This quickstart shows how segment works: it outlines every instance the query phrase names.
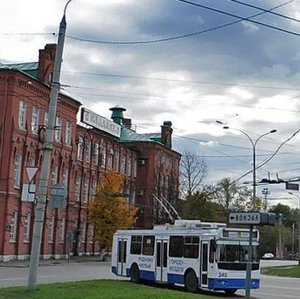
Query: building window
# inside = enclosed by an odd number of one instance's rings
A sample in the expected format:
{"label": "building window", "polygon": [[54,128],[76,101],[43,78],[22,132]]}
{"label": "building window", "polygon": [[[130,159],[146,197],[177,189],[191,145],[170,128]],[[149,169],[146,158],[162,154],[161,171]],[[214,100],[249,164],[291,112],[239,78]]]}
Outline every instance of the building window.
{"label": "building window", "polygon": [[97,166],[99,165],[99,145],[98,143],[94,143],[93,148],[93,164]]}
{"label": "building window", "polygon": [[10,242],[15,242],[16,240],[17,229],[18,213],[17,211],[14,211],[12,217],[10,225]]}
{"label": "building window", "polygon": [[71,146],[72,142],[72,123],[68,121],[66,123],[66,130],[65,141],[66,145]]}
{"label": "building window", "polygon": [[39,125],[39,121],[40,109],[38,107],[34,106],[32,112],[31,129],[33,134],[38,134]]}
{"label": "building window", "polygon": [[83,160],[83,152],[84,142],[83,137],[79,136],[78,139],[77,155],[77,159],[81,161]]}
{"label": "building window", "polygon": [[55,185],[56,183],[57,185],[58,179],[58,166],[54,165],[52,165],[51,170],[51,186]]}
{"label": "building window", "polygon": [[54,223],[55,219],[54,215],[52,216],[51,217],[49,221],[49,228],[48,243],[53,243],[54,241]]}
{"label": "building window", "polygon": [[117,151],[115,151],[114,163],[114,167],[115,171],[119,172],[119,161],[120,157],[119,156],[119,152]]}
{"label": "building window", "polygon": [[21,176],[21,172],[22,156],[20,154],[16,153],[15,157],[14,170],[14,187],[16,188],[20,188]]}
{"label": "building window", "polygon": [[134,178],[136,178],[137,172],[137,160],[138,159],[134,158],[134,160],[133,164],[134,162],[133,167],[133,174]]}
{"label": "building window", "polygon": [[93,178],[92,181],[90,188],[90,193],[92,198],[95,198],[97,187],[97,182],[95,178]]}
{"label": "building window", "polygon": [[64,166],[63,169],[63,173],[62,182],[66,187],[67,189],[68,187],[69,171],[69,168],[66,166]]}
{"label": "building window", "polygon": [[66,222],[65,217],[63,217],[60,223],[59,234],[59,239],[60,243],[64,243],[65,237],[65,224]]}
{"label": "building window", "polygon": [[44,123],[45,126],[48,127],[49,127],[49,116],[48,112],[45,112]]}
{"label": "building window", "polygon": [[121,174],[125,174],[126,172],[126,157],[124,152],[122,152],[121,155],[121,168],[120,170]]}
{"label": "building window", "polygon": [[57,117],[56,116],[55,131],[55,140],[56,142],[61,143],[61,134],[62,122],[61,118]]}
{"label": "building window", "polygon": [[86,222],[84,222],[83,224],[82,222],[81,229],[81,242],[84,243],[86,242]]}
{"label": "building window", "polygon": [[75,180],[75,199],[76,201],[80,201],[80,197],[81,183],[81,176],[78,174],[77,173]]}
{"label": "building window", "polygon": [[31,214],[30,212],[26,214],[24,224],[24,241],[27,242],[28,242],[30,238],[30,234],[31,220]]}
{"label": "building window", "polygon": [[94,241],[94,226],[93,224],[89,224],[88,229],[88,237],[90,241],[88,242],[93,243]]}
{"label": "building window", "polygon": [[19,124],[19,128],[25,130],[26,128],[26,114],[27,106],[26,102],[22,101],[20,101],[19,106],[19,119],[18,117]]}
{"label": "building window", "polygon": [[91,143],[88,139],[86,142],[85,148],[85,152],[86,162],[87,162],[89,163],[91,159]]}
{"label": "building window", "polygon": [[84,190],[83,190],[84,192],[83,199],[85,203],[88,201],[88,197],[89,193],[88,195],[89,187],[89,178],[86,176],[84,180]]}
{"label": "building window", "polygon": [[103,143],[103,146],[101,148],[101,167],[104,168],[105,168],[106,164],[106,147]]}
{"label": "building window", "polygon": [[131,176],[132,166],[132,161],[131,156],[128,156],[127,159],[127,167],[126,168],[128,177],[129,176]]}

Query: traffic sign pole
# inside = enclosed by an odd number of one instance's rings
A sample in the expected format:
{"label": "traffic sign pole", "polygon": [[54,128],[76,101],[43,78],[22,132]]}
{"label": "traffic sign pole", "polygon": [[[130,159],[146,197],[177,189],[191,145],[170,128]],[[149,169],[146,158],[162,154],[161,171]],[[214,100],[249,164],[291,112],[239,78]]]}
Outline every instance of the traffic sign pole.
{"label": "traffic sign pole", "polygon": [[252,261],[252,248],[253,230],[253,226],[251,223],[249,231],[249,238],[248,255],[247,267],[246,278],[246,290],[245,297],[248,299],[250,298],[251,282]]}

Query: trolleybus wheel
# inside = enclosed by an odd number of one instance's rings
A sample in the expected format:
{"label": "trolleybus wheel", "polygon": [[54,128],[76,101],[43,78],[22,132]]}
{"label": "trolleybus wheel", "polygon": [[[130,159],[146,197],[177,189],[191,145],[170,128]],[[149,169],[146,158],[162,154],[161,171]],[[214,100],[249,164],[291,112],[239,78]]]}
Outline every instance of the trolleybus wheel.
{"label": "trolleybus wheel", "polygon": [[226,295],[230,296],[234,294],[237,290],[238,289],[227,289],[225,290],[224,290]]}
{"label": "trolleybus wheel", "polygon": [[132,264],[131,271],[131,281],[134,283],[139,283],[140,281],[140,272],[138,267],[135,263],[133,266]]}
{"label": "trolleybus wheel", "polygon": [[186,273],[185,278],[185,287],[188,292],[196,292],[196,291],[198,288],[198,280],[196,275],[194,271],[192,270],[190,270]]}

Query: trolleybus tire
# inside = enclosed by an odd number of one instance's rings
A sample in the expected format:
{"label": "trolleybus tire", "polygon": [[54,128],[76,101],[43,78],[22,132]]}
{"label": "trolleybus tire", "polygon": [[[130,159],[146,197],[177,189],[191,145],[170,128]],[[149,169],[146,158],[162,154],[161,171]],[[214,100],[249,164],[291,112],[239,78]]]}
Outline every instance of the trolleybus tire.
{"label": "trolleybus tire", "polygon": [[238,289],[227,289],[225,290],[224,290],[226,295],[230,296],[234,294],[237,290]]}
{"label": "trolleybus tire", "polygon": [[140,272],[138,267],[137,264],[133,264],[131,268],[130,274],[131,280],[131,282],[135,283],[139,283],[140,281]]}
{"label": "trolleybus tire", "polygon": [[185,275],[185,289],[189,292],[196,292],[198,288],[198,280],[196,275],[194,271],[189,269]]}

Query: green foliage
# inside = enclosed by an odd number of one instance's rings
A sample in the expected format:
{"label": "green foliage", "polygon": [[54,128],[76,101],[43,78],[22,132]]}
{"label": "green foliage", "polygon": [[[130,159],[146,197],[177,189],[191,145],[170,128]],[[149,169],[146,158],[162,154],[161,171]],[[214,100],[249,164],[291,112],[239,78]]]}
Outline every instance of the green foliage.
{"label": "green foliage", "polygon": [[158,287],[155,288],[143,285],[139,285],[124,281],[96,280],[94,281],[87,281],[51,284],[39,285],[37,290],[29,292],[25,287],[20,287],[0,288],[0,299],[108,299],[130,299],[134,298],[143,299],[148,299],[152,298],[159,299],[197,299],[216,299],[219,297],[211,296],[207,296],[200,294],[192,294],[184,292],[182,287],[182,291],[174,290]]}
{"label": "green foliage", "polygon": [[213,195],[210,191],[204,190],[200,191],[198,191],[189,196],[185,204],[185,218],[190,219],[198,219],[202,221],[220,221],[220,217],[219,210],[220,212],[220,207],[217,203],[213,202]]}
{"label": "green foliage", "polygon": [[247,208],[247,202],[248,204],[251,197],[251,192],[245,186],[240,186],[229,178],[224,178],[218,182],[215,188],[214,196],[217,203],[222,207],[224,212],[228,215],[230,211],[245,211]]}
{"label": "green foliage", "polygon": [[104,174],[101,183],[94,199],[89,201],[88,209],[89,221],[94,224],[94,239],[100,242],[101,246],[107,248],[111,247],[113,235],[118,229],[124,229],[130,227],[136,220],[137,209],[128,205],[125,198],[120,195],[120,191],[123,181],[123,177],[115,172],[109,171]]}

